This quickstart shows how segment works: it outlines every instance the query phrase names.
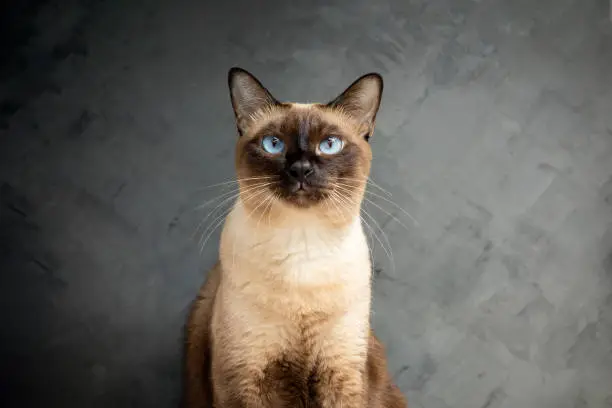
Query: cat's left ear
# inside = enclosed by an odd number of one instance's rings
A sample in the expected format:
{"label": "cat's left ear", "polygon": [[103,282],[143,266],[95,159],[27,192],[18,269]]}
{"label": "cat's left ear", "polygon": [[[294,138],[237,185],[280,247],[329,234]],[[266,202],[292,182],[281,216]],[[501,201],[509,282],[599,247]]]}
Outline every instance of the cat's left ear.
{"label": "cat's left ear", "polygon": [[237,67],[229,69],[228,78],[232,105],[235,113],[239,135],[243,135],[247,131],[255,113],[265,108],[279,103],[261,83],[251,74],[245,70]]}
{"label": "cat's left ear", "polygon": [[355,81],[340,95],[328,104],[327,106],[340,109],[352,117],[360,123],[359,132],[367,141],[373,132],[375,124],[376,115],[379,109],[383,90],[383,80],[380,74],[374,73],[369,73],[359,78]]}

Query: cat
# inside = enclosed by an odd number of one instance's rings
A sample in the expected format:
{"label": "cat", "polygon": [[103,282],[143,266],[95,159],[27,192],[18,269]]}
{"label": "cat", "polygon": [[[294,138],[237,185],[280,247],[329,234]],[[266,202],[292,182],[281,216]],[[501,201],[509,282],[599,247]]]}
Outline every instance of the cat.
{"label": "cat", "polygon": [[234,159],[240,194],[225,221],[220,240],[219,260],[209,273],[191,309],[186,328],[184,405],[189,408],[282,407],[404,408],[408,406],[403,395],[393,383],[388,372],[384,349],[370,327],[371,277],[370,253],[360,218],[360,208],[373,155],[369,144],[382,96],[383,79],[375,72],[360,77],[335,99],[327,104],[280,103],[250,72],[235,67],[229,71],[228,80],[238,134]]}

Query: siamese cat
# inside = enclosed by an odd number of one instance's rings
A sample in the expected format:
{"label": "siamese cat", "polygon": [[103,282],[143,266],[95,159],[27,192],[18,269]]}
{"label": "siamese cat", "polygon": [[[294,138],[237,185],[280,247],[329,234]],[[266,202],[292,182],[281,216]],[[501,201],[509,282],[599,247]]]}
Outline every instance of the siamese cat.
{"label": "siamese cat", "polygon": [[187,408],[280,407],[355,408],[372,407],[405,408],[407,402],[389,377],[384,349],[370,328],[371,286],[372,272],[368,244],[361,224],[360,209],[373,154],[368,141],[372,135],[383,89],[383,78],[374,72],[360,77],[335,99],[327,104],[280,103],[251,73],[239,68],[229,70],[229,87],[238,133],[235,154],[235,167],[240,194],[225,221],[220,240],[219,261],[210,272],[192,307],[187,325],[184,402]]}

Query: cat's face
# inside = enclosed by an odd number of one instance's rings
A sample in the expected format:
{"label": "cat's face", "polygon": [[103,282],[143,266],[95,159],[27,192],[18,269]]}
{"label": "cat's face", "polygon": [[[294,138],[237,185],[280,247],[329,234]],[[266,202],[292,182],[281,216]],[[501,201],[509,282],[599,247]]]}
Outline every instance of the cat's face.
{"label": "cat's face", "polygon": [[382,91],[382,78],[376,74],[366,75],[354,82],[344,93],[328,104],[280,103],[250,74],[243,70],[235,68],[229,72],[229,83],[239,134],[236,150],[236,168],[241,190],[241,201],[253,211],[285,205],[297,209],[316,209],[320,212],[353,212],[359,208],[370,169],[371,151],[368,140],[372,133]]}

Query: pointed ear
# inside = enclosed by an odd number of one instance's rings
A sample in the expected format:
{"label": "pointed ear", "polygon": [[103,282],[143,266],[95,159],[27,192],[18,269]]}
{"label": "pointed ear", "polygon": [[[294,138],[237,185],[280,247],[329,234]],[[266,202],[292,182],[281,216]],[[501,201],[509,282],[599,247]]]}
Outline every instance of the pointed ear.
{"label": "pointed ear", "polygon": [[254,114],[264,108],[279,103],[261,83],[251,74],[245,70],[237,67],[234,67],[229,70],[228,79],[232,105],[234,110],[239,134],[242,135],[248,128]]}
{"label": "pointed ear", "polygon": [[383,79],[378,73],[371,73],[362,76],[355,81],[340,95],[326,106],[340,109],[355,119],[360,122],[360,131],[365,139],[368,140],[374,129],[375,121],[381,100],[383,88]]}

